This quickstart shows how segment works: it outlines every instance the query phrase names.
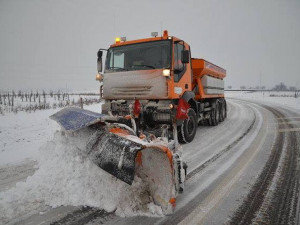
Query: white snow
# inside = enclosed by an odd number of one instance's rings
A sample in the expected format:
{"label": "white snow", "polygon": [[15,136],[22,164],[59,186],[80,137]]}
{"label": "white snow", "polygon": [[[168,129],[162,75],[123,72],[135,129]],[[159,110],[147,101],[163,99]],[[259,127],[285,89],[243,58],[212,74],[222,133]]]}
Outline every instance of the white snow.
{"label": "white snow", "polygon": [[40,148],[40,153],[38,159],[38,163],[39,169],[24,182],[17,183],[16,187],[0,193],[0,221],[5,223],[14,218],[19,218],[28,213],[45,208],[46,206],[57,207],[63,205],[82,206],[89,206],[104,209],[108,212],[116,211],[116,214],[122,216],[144,215],[151,216],[159,216],[163,215],[160,207],[156,206],[146,193],[148,187],[137,176],[131,186],[115,178],[101,169],[88,159],[85,150],[86,143],[89,138],[90,134],[84,132],[77,136],[71,137],[63,135],[58,130],[54,136],[53,140],[49,141]]}
{"label": "white snow", "polygon": [[[48,110],[40,110],[33,112],[29,113],[25,112],[18,112],[17,114],[11,113],[3,115],[0,115],[0,165],[18,163],[27,159],[31,159],[36,160],[40,146],[53,138],[53,135],[56,130],[61,130],[58,124],[48,117],[61,109],[50,109]],[[85,109],[97,112],[101,112],[101,103],[99,104],[90,105],[84,107]]]}
{"label": "white snow", "polygon": [[30,113],[20,112],[17,114],[10,113],[0,117],[0,165],[15,163],[18,163],[27,159],[31,159],[36,160],[37,155],[39,147],[48,140],[50,140],[53,136],[54,130],[59,129],[59,125],[53,121],[49,119],[49,116],[53,114],[59,110],[44,110]]}
{"label": "white snow", "polygon": [[258,91],[254,92],[246,91],[226,91],[225,93],[225,97],[234,98],[244,99],[249,100],[254,100],[259,102],[273,104],[280,105],[284,107],[287,107],[293,110],[299,111],[300,109],[300,93],[296,94],[296,99],[295,96],[295,92],[287,92],[267,91],[260,92]]}
{"label": "white snow", "polygon": [[[28,159],[38,160],[38,169],[32,176],[28,177],[26,181],[17,183],[16,186],[6,191],[0,192],[0,224],[9,222],[14,218],[22,218],[22,216],[46,210],[49,206],[56,207],[63,205],[82,206],[89,206],[104,209],[109,212],[115,211],[117,215],[122,216],[144,215],[151,216],[163,216],[162,209],[154,204],[152,200],[146,192],[148,188],[137,176],[131,186],[119,180],[102,170],[88,159],[85,150],[86,143],[90,134],[83,131],[80,135],[76,137],[61,135],[59,126],[47,117],[56,112],[55,110],[45,110],[32,113],[25,113],[11,114],[0,116],[1,131],[0,135],[1,145],[0,160],[1,164],[13,163],[15,164]],[[87,106],[86,109],[98,112],[102,109],[100,104]]]}

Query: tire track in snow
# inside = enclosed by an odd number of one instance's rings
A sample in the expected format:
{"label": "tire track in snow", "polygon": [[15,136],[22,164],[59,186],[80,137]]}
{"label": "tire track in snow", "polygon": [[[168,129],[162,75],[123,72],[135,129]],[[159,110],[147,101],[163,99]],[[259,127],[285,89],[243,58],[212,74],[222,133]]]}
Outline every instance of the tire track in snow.
{"label": "tire track in snow", "polygon": [[[219,164],[215,163],[211,164],[211,167],[205,169],[197,180],[189,181],[188,185],[193,183],[197,184],[196,188],[197,192],[188,202],[188,203],[180,208],[180,212],[165,220],[160,224],[203,224],[210,213],[219,205],[232,189],[233,186],[237,183],[259,151],[264,143],[266,136],[264,133],[265,129],[263,115],[254,106],[253,109],[256,113],[256,121],[253,128],[249,134],[247,139],[242,139],[236,146],[232,146],[235,151],[231,151],[219,158],[220,162]],[[195,192],[192,188],[190,191]]]}
{"label": "tire track in snow", "polygon": [[[299,163],[298,159],[299,155],[299,144],[294,132],[288,132],[287,134],[278,130],[277,133],[277,137],[269,158],[262,172],[239,209],[235,212],[229,224],[250,224],[254,223],[273,224],[296,224],[297,207],[297,203],[299,195]],[[281,154],[284,154],[285,146],[287,150],[286,155],[284,155],[282,169],[280,172],[280,177],[276,185],[275,191],[269,195],[267,195],[271,186],[280,163]],[[282,125],[286,128],[291,128],[294,126],[286,120],[284,114],[273,108],[265,105],[261,106],[273,113],[276,118],[280,121],[286,121]]]}
{"label": "tire track in snow", "polygon": [[200,165],[195,169],[189,173],[188,174],[186,178],[186,180],[188,180],[207,167],[212,163],[214,162],[223,155],[229,151],[243,139],[250,131],[253,127],[255,123],[256,119],[256,116],[254,116],[254,118],[251,124],[245,132],[234,141],[230,144],[228,145],[222,150],[218,153],[213,156]]}
{"label": "tire track in snow", "polygon": [[96,209],[98,208],[86,207],[82,207],[82,208],[71,213],[70,213],[61,219],[57,221],[51,223],[50,225],[83,225],[96,219],[101,218],[101,221],[98,220],[97,223],[103,224],[105,222],[115,216],[113,211],[109,213],[104,210]]}

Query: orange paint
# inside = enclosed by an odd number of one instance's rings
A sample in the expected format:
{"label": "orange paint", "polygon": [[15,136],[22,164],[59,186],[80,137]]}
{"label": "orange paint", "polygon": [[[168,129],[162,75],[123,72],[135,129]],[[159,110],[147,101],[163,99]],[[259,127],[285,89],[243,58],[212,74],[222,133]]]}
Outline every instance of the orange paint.
{"label": "orange paint", "polygon": [[140,150],[137,154],[136,158],[136,162],[138,166],[141,166],[142,164],[142,153]]}
{"label": "orange paint", "polygon": [[139,137],[139,138],[143,140],[144,139],[146,138],[146,135],[142,133],[141,133]]}
{"label": "orange paint", "polygon": [[169,160],[171,167],[172,169],[173,167],[173,154],[171,150],[166,146],[162,145],[158,145],[160,146],[148,146],[146,147],[153,148],[154,148],[163,152],[166,153],[167,156]]}
{"label": "orange paint", "polygon": [[169,201],[170,204],[174,207],[176,207],[176,198],[171,198]]}
{"label": "orange paint", "polygon": [[132,118],[131,115],[127,115],[124,117],[126,120],[130,120]]}
{"label": "orange paint", "polygon": [[118,128],[112,128],[108,131],[112,133],[122,135],[120,136],[126,135],[130,135],[129,131],[128,131],[124,129],[120,128],[116,127]]}
{"label": "orange paint", "polygon": [[226,77],[226,70],[211,63],[202,59],[200,59],[192,58],[193,81],[192,85],[194,89],[197,85],[198,87],[198,93],[196,93],[195,99],[197,100],[211,98],[224,98],[224,94],[205,94],[203,86],[201,82],[201,78],[205,75],[208,75],[215,78],[222,79]]}

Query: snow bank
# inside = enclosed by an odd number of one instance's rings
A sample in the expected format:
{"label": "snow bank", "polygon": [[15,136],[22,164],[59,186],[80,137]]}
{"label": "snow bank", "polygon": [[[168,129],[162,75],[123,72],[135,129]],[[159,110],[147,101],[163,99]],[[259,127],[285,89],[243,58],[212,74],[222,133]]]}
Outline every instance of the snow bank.
{"label": "snow bank", "polygon": [[64,135],[60,132],[56,132],[53,139],[40,148],[39,169],[30,177],[24,182],[17,183],[16,187],[4,192],[0,193],[0,223],[5,223],[9,221],[13,218],[18,218],[22,216],[47,207],[47,206],[56,207],[63,205],[82,206],[82,205],[100,208],[110,212],[115,211],[117,215],[122,216],[144,215],[151,216],[163,216],[162,211],[160,207],[155,205],[148,195],[148,188],[137,176],[131,186],[115,178],[98,167],[88,159],[85,153],[86,149],[86,144],[90,135],[89,131],[85,130],[75,136],[68,136]]}

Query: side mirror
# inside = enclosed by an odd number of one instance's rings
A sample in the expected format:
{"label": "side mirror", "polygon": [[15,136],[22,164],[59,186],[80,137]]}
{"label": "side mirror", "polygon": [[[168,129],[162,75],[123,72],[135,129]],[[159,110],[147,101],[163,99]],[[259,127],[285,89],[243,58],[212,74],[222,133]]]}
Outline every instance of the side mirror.
{"label": "side mirror", "polygon": [[103,52],[104,51],[99,50],[97,54],[98,58],[102,58]]}
{"label": "side mirror", "polygon": [[98,58],[97,63],[97,67],[98,73],[102,73],[102,58]]}
{"label": "side mirror", "polygon": [[182,53],[182,63],[189,63],[190,59],[190,54],[189,50],[183,50]]}
{"label": "side mirror", "polygon": [[102,71],[102,55],[103,53],[100,49],[97,54],[98,57],[97,62],[97,67],[98,73],[101,73]]}

